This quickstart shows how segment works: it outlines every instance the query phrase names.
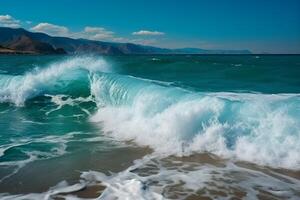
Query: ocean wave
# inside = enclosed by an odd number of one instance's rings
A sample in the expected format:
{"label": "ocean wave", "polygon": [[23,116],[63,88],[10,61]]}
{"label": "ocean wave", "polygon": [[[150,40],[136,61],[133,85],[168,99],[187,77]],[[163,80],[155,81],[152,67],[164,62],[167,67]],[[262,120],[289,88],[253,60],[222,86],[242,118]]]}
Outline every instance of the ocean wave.
{"label": "ocean wave", "polygon": [[[29,72],[23,75],[16,76],[6,75],[0,75],[0,102],[8,102],[13,103],[18,106],[22,106],[26,100],[42,94],[51,93],[62,93],[66,92],[62,89],[67,85],[68,86],[72,85],[72,81],[80,80],[82,82],[88,82],[88,77],[87,75],[91,72],[108,72],[111,70],[109,64],[105,60],[101,58],[91,57],[75,57],[51,64],[45,68],[39,68]],[[68,91],[69,87],[64,90]],[[75,90],[79,90],[76,87]]]}
{"label": "ocean wave", "polygon": [[94,75],[91,81],[91,92],[99,107],[98,112],[91,117],[92,122],[101,122],[102,129],[107,133],[120,140],[132,140],[143,146],[149,146],[159,154],[174,155],[189,155],[194,153],[209,152],[227,158],[241,160],[281,168],[300,169],[300,159],[298,152],[300,152],[300,124],[299,120],[300,112],[300,101],[299,94],[281,94],[273,95],[249,93],[197,93],[160,85],[134,78],[112,74]]}
{"label": "ocean wave", "polygon": [[[94,113],[84,110],[88,116],[92,115],[90,120],[98,124],[103,131],[118,140],[133,141],[142,146],[150,146],[157,154],[170,155],[189,155],[195,153],[209,152],[225,158],[246,161],[278,168],[300,169],[300,159],[299,155],[300,149],[300,94],[275,94],[277,95],[254,93],[195,92],[176,87],[169,83],[153,81],[114,73],[111,67],[103,58],[87,57],[76,57],[53,63],[46,68],[34,70],[21,76],[0,75],[0,102],[10,102],[21,107],[27,100],[40,95],[50,98],[50,102],[56,104],[57,108],[46,112],[50,114],[66,105],[72,105],[87,101],[96,102],[98,111]],[[77,92],[77,96],[73,97],[69,95],[70,91]],[[84,91],[86,95],[82,97]]]}

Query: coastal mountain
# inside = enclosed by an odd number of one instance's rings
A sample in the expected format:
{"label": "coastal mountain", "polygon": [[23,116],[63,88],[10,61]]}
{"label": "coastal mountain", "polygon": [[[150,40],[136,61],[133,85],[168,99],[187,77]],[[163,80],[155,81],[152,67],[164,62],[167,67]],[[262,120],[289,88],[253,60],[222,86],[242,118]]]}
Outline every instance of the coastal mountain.
{"label": "coastal mountain", "polygon": [[40,41],[31,36],[29,32],[23,29],[22,29],[0,28],[0,53],[5,54],[65,54],[66,52],[61,48],[56,48],[52,45],[48,43]]}
{"label": "coastal mountain", "polygon": [[68,54],[91,53],[105,55],[118,55],[141,54],[250,54],[251,52],[247,50],[209,50],[194,48],[171,49],[140,45],[131,43],[120,43],[97,41],[82,39],[76,39],[64,37],[55,37],[42,33],[30,32],[24,29],[20,28],[15,29],[13,28],[0,27],[0,53],[13,53],[36,54],[62,54],[66,53]]}
{"label": "coastal mountain", "polygon": [[61,48],[58,48],[56,49],[51,45],[47,43],[37,41],[25,35],[21,35],[21,36],[14,38],[11,42],[7,43],[6,48],[11,51],[16,53],[33,54],[63,54],[67,53]]}
{"label": "coastal mountain", "polygon": [[174,49],[175,52],[179,54],[181,53],[184,54],[250,54],[252,53],[248,50],[221,50],[215,49],[217,50],[211,50],[196,48],[183,48],[179,49]]}

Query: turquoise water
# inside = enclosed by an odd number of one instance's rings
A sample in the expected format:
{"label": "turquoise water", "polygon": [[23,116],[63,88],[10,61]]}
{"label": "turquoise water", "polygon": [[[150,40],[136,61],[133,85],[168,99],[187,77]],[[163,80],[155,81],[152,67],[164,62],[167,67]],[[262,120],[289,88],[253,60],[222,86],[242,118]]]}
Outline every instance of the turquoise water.
{"label": "turquoise water", "polygon": [[[204,188],[209,188],[208,180],[218,185],[221,179],[225,181],[215,191],[228,191],[229,183],[233,180],[237,183],[234,189],[243,191],[249,198],[259,197],[260,189],[277,198],[289,197],[297,199],[299,186],[300,147],[300,56],[249,55],[245,56],[204,56],[167,55],[163,56],[129,56],[111,57],[89,56],[0,56],[0,192],[3,198],[36,199],[44,198],[79,190],[99,182],[106,187],[101,197],[103,199],[127,195],[132,199],[185,198]],[[176,158],[196,156],[200,154],[209,154],[217,162],[222,159],[223,166],[212,166],[197,159],[192,162]],[[250,170],[235,164],[239,162],[253,164],[259,168]],[[278,169],[293,171],[294,176],[278,173]],[[178,191],[178,183],[183,183],[178,194],[169,188],[175,187]],[[204,196],[218,198],[211,193],[206,192]],[[234,172],[241,175],[236,177],[227,175]],[[144,169],[144,175],[139,174],[138,169]],[[208,176],[217,172],[220,177]],[[274,170],[268,173],[260,169]],[[229,198],[237,194],[227,193]],[[109,176],[112,171],[118,175]],[[159,172],[153,176],[153,170]],[[233,178],[227,181],[225,177]],[[17,194],[21,196],[9,196]]]}

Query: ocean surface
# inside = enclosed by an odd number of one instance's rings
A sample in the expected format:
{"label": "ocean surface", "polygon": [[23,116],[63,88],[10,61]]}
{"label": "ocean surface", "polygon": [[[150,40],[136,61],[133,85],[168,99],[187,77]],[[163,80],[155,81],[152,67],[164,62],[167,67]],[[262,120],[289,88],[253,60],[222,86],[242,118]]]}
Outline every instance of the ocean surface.
{"label": "ocean surface", "polygon": [[300,199],[300,56],[246,55],[241,56],[217,55],[111,56],[2,56],[0,58],[0,199],[148,199]]}

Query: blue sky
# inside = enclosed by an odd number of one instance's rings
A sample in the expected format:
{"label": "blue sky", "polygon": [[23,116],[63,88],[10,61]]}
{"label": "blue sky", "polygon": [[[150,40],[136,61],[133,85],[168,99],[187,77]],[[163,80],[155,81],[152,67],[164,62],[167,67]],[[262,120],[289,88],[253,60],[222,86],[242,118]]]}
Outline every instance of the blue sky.
{"label": "blue sky", "polygon": [[248,49],[256,53],[266,52],[273,53],[300,53],[300,0],[205,0],[133,0],[62,0],[40,1],[36,0],[0,0],[0,26],[22,27],[32,31],[38,31],[47,33],[51,35],[66,36],[76,38],[82,37],[89,39],[120,42],[131,42],[170,48],[185,47],[196,47],[210,49]]}

